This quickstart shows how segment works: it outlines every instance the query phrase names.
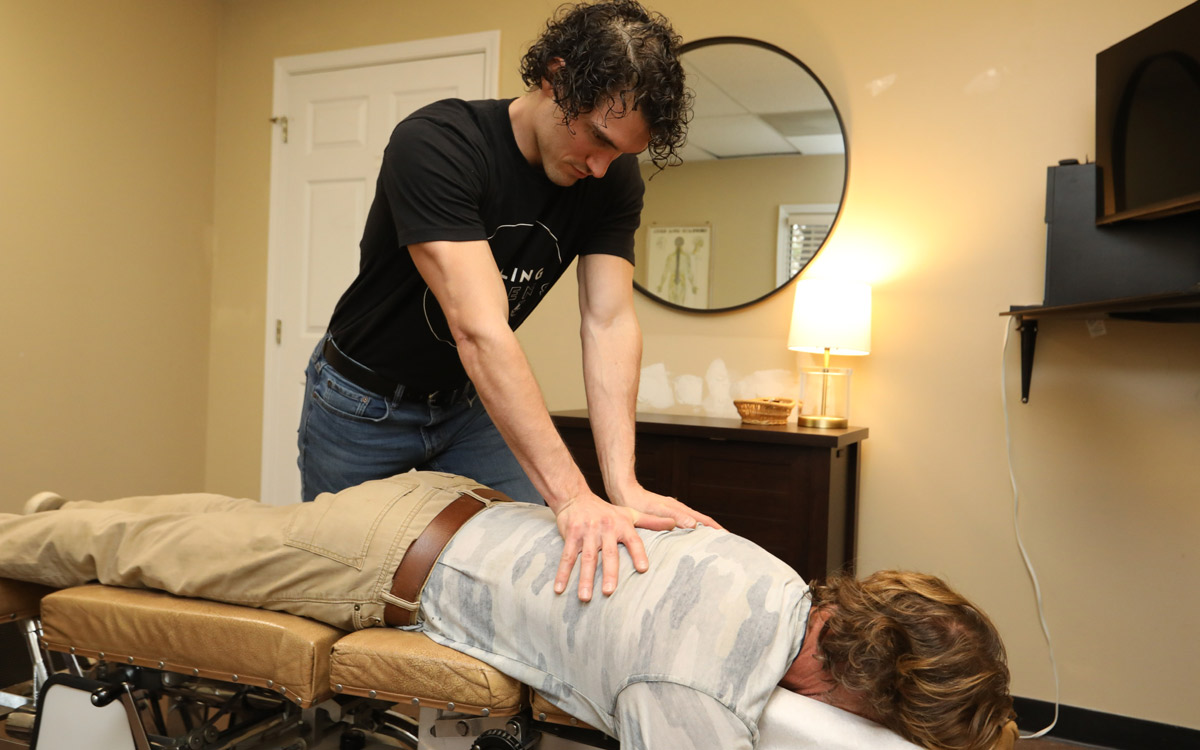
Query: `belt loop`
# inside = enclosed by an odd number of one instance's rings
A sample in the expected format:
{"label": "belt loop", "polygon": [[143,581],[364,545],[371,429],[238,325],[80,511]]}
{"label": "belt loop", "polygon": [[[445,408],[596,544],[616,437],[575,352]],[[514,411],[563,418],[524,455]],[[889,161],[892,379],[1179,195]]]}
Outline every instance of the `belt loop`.
{"label": "belt loop", "polygon": [[468,495],[484,504],[486,508],[497,502],[515,502],[511,497],[497,490],[487,487],[481,486],[477,486],[472,488],[461,490],[461,494]]}
{"label": "belt loop", "polygon": [[485,507],[489,507],[493,502],[493,500],[484,497],[473,489],[468,488],[460,491],[463,495],[467,495],[481,502]]}

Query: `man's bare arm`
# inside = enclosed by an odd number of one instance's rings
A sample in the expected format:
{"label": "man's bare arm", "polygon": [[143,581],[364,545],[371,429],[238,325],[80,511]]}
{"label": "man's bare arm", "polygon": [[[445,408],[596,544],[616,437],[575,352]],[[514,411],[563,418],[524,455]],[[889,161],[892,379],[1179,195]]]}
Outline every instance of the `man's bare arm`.
{"label": "man's bare arm", "polygon": [[675,520],[676,525],[691,528],[698,522],[721,529],[711,517],[697,512],[675,499],[647,491],[636,479],[634,462],[636,402],[641,363],[642,339],[633,304],[633,266],[618,256],[597,254],[580,257],[578,269],[584,373],[590,421],[608,496],[614,503]]}
{"label": "man's bare arm", "polygon": [[433,242],[408,246],[418,270],[437,299],[447,319],[462,362],[495,425],[532,482],[554,513],[565,544],[555,584],[556,591],[562,593],[577,559],[580,565],[578,596],[585,601],[592,597],[597,557],[603,562],[602,591],[607,594],[615,590],[619,561],[618,546],[624,543],[639,571],[647,570],[648,562],[642,542],[633,527],[657,529],[671,528],[674,521],[642,511],[632,514],[622,512],[592,493],[552,422],[539,387],[517,338],[509,326],[506,290],[486,241],[459,243]]}

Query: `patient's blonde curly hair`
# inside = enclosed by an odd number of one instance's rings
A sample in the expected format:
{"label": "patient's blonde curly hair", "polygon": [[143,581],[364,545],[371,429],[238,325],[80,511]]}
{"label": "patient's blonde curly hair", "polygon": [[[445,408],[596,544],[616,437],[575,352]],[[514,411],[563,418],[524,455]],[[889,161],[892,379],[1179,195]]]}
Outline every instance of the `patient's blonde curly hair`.
{"label": "patient's blonde curly hair", "polygon": [[814,609],[829,607],[833,610],[817,641],[818,654],[835,682],[859,695],[878,721],[914,743],[936,750],[985,750],[994,746],[1013,713],[1005,651],[997,630],[985,614],[936,577],[911,572],[882,571],[860,581],[842,574],[812,586]]}

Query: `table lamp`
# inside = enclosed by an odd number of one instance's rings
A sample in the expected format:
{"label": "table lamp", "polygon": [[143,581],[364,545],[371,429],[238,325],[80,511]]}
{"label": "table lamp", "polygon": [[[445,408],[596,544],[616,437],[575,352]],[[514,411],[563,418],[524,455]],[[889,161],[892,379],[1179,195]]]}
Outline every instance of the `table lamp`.
{"label": "table lamp", "polygon": [[822,368],[804,368],[802,372],[801,411],[797,421],[800,426],[822,428],[843,428],[848,426],[850,369],[830,368],[830,355],[867,355],[870,348],[871,287],[864,283],[822,279],[802,279],[797,282],[788,345],[791,350],[825,355]]}

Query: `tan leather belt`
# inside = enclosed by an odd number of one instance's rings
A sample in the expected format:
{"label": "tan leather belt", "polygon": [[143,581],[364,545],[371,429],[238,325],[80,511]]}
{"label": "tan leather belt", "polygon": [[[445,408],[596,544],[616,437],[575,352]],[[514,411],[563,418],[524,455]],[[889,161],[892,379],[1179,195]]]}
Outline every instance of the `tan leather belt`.
{"label": "tan leather belt", "polygon": [[[419,603],[419,596],[437,559],[455,533],[472,517],[486,506],[479,498],[490,500],[511,500],[502,493],[487,488],[479,487],[463,493],[443,509],[407,549],[393,577],[391,591],[392,595],[415,605]],[[384,608],[384,621],[389,627],[415,625],[417,612],[388,602]]]}

